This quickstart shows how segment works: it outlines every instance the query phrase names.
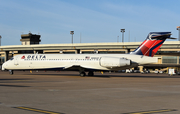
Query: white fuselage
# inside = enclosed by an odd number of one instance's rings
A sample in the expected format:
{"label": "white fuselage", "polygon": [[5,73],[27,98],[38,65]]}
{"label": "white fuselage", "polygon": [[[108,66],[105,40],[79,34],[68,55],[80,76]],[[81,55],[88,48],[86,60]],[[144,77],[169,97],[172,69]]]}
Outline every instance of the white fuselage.
{"label": "white fuselage", "polygon": [[[140,65],[144,64],[153,63],[157,62],[157,59],[152,57],[144,56],[140,55],[124,54],[23,54],[15,56],[12,59],[6,62],[2,65],[2,69],[13,70],[19,70],[44,69],[54,69],[61,70],[70,68],[74,66],[78,66],[78,67],[87,69],[104,70],[116,70],[134,67],[134,65]],[[133,63],[132,64],[124,65],[125,66],[115,65],[116,63],[115,58],[122,58],[123,60],[124,61],[129,60]],[[107,58],[108,56],[108,62],[107,67],[103,65],[101,59],[103,58]],[[109,63],[113,62],[113,64],[112,65]]]}

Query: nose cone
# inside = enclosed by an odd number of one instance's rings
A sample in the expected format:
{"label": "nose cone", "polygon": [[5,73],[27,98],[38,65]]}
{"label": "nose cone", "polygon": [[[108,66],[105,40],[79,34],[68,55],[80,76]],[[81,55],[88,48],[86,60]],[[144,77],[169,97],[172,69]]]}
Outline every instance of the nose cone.
{"label": "nose cone", "polygon": [[5,70],[7,65],[7,63],[3,63],[2,68],[2,70]]}

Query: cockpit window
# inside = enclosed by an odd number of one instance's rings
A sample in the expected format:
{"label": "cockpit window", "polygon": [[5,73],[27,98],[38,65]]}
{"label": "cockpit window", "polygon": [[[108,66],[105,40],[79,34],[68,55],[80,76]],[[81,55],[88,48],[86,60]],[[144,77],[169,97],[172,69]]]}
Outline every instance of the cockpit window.
{"label": "cockpit window", "polygon": [[13,60],[15,58],[13,57],[9,60]]}

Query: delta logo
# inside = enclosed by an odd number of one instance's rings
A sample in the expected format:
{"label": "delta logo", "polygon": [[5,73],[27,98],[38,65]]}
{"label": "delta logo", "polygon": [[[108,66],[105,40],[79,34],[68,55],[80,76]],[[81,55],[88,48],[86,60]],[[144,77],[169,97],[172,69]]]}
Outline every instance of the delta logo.
{"label": "delta logo", "polygon": [[25,59],[25,56],[22,56],[21,59]]}
{"label": "delta logo", "polygon": [[46,56],[44,55],[28,55],[26,58],[24,55],[20,58],[23,59],[46,59]]}

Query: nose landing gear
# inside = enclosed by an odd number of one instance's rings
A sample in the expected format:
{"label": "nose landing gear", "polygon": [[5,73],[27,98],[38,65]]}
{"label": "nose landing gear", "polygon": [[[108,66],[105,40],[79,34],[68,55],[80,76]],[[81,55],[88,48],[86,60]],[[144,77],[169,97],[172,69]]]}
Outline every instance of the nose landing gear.
{"label": "nose landing gear", "polygon": [[88,76],[94,76],[94,72],[93,71],[89,71],[88,74]]}
{"label": "nose landing gear", "polygon": [[12,75],[14,74],[13,70],[9,70],[9,74]]}

